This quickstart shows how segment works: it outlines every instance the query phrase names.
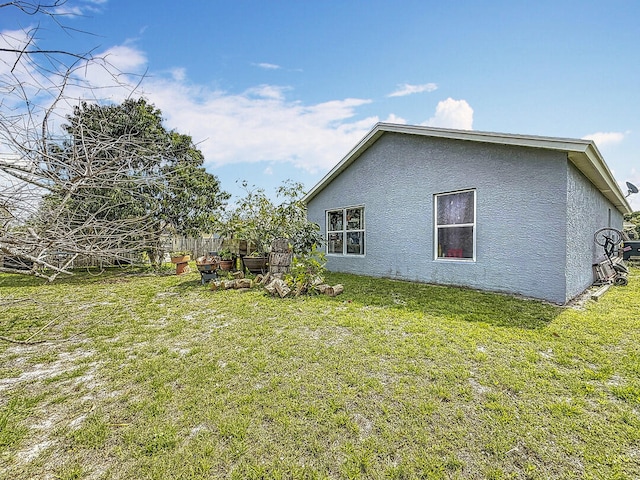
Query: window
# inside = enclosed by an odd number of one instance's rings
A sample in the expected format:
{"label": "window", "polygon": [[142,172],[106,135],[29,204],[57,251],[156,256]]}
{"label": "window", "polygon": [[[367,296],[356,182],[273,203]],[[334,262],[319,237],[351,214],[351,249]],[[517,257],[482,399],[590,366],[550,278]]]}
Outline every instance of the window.
{"label": "window", "polygon": [[342,209],[327,211],[327,253],[332,254],[355,255],[364,255],[364,239],[365,235],[364,222],[364,207],[351,207]]}
{"label": "window", "polygon": [[451,193],[435,195],[435,235],[437,239],[435,257],[440,259],[444,258],[454,260],[475,260],[475,190],[469,190]]}

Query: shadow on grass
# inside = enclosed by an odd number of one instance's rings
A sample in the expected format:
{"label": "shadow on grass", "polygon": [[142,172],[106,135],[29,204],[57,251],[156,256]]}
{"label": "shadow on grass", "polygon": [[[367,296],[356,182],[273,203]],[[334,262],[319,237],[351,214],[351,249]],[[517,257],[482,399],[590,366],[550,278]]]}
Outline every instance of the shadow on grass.
{"label": "shadow on grass", "polygon": [[[489,325],[527,329],[539,329],[544,327],[563,311],[562,307],[551,305],[540,301],[524,299],[503,294],[484,292],[458,287],[432,285],[413,282],[376,278],[345,274],[332,273],[327,275],[327,281],[332,284],[341,283],[345,286],[345,293],[334,299],[327,297],[327,301],[342,301],[349,300],[358,304],[405,310],[409,312],[418,312],[428,317],[459,320],[471,322],[483,322]],[[105,283],[124,283],[133,282],[137,277],[155,275],[144,268],[136,267],[123,268],[115,267],[102,270],[78,270],[75,275],[58,279],[53,283],[66,286],[78,286]],[[46,280],[32,276],[12,274],[0,274],[0,289],[5,288],[37,287],[48,284]],[[202,289],[201,277],[192,273],[184,276],[170,286],[172,290],[184,293],[195,288]],[[168,271],[156,275],[167,276]]]}
{"label": "shadow on grass", "polygon": [[47,280],[29,275],[2,273],[4,274],[0,274],[0,288],[10,288],[33,287],[41,285],[45,285],[49,283]]}
{"label": "shadow on grass", "polygon": [[54,284],[61,285],[81,285],[89,283],[111,283],[115,281],[126,281],[142,275],[152,275],[165,276],[173,273],[165,272],[155,273],[147,267],[142,266],[129,266],[125,267],[113,266],[115,267],[95,268],[81,268],[72,270],[73,275],[61,275],[51,282],[43,278],[28,274],[0,273],[0,289],[5,288],[35,287]]}
{"label": "shadow on grass", "polygon": [[455,319],[471,322],[482,322],[495,326],[528,329],[540,329],[549,324],[563,311],[563,307],[552,305],[541,301],[526,299],[499,293],[485,292],[459,287],[434,285],[405,281],[367,277],[345,274],[331,273],[326,276],[331,284],[340,283],[346,288],[342,300],[346,299],[362,304],[418,312],[429,317]]}
{"label": "shadow on grass", "polygon": [[[182,277],[182,281],[173,285],[172,289],[183,293],[191,290],[195,288],[204,289],[205,287],[202,283],[200,276],[195,276],[191,275],[189,276]],[[209,288],[208,283],[205,288]]]}

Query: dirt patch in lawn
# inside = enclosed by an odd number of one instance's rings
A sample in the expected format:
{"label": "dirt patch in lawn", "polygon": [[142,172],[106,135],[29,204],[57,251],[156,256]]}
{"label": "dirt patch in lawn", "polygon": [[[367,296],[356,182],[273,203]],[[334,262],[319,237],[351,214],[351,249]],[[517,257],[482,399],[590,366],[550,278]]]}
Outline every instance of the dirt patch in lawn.
{"label": "dirt patch in lawn", "polygon": [[[26,464],[37,460],[40,455],[51,454],[61,447],[59,437],[55,437],[54,432],[64,429],[74,430],[80,427],[93,407],[95,399],[106,394],[97,378],[98,362],[91,362],[93,352],[79,348],[70,351],[62,350],[58,345],[45,343],[36,345],[13,345],[4,352],[4,357],[10,359],[2,365],[5,372],[16,373],[0,379],[0,406],[5,408],[12,397],[30,398],[35,404],[21,425],[29,431],[21,442],[21,447],[14,455],[19,463]],[[64,401],[73,397],[74,401]]]}

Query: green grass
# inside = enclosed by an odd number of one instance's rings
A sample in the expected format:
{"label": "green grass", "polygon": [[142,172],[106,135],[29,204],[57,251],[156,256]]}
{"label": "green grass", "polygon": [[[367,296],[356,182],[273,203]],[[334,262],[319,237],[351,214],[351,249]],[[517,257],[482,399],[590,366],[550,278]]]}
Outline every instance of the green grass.
{"label": "green grass", "polygon": [[190,479],[211,478],[247,479],[418,479],[557,479],[640,479],[640,270],[633,268],[628,287],[614,287],[598,302],[588,302],[583,309],[563,308],[529,300],[469,290],[334,274],[327,280],[346,286],[340,297],[270,298],[261,291],[211,291],[200,285],[200,275],[160,276],[117,270],[98,275],[83,273],[51,285],[29,277],[0,275],[0,335],[18,340],[45,341],[28,345],[0,342],[0,477],[16,479]]}

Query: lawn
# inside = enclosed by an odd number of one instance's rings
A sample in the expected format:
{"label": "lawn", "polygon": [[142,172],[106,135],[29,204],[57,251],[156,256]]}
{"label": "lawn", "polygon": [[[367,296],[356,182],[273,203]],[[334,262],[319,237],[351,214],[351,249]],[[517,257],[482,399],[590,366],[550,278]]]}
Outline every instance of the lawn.
{"label": "lawn", "polygon": [[640,269],[633,268],[628,287],[613,287],[598,302],[590,301],[580,308],[562,308],[535,301],[462,289],[333,274],[327,280],[346,286],[340,297],[271,298],[262,291],[211,291],[200,283],[199,274],[155,276],[119,269],[99,275],[86,272],[51,285],[30,277],[0,275],[0,335],[23,343],[0,342],[0,477],[15,479],[190,479],[203,478],[258,479],[426,478],[495,479],[640,479]]}

